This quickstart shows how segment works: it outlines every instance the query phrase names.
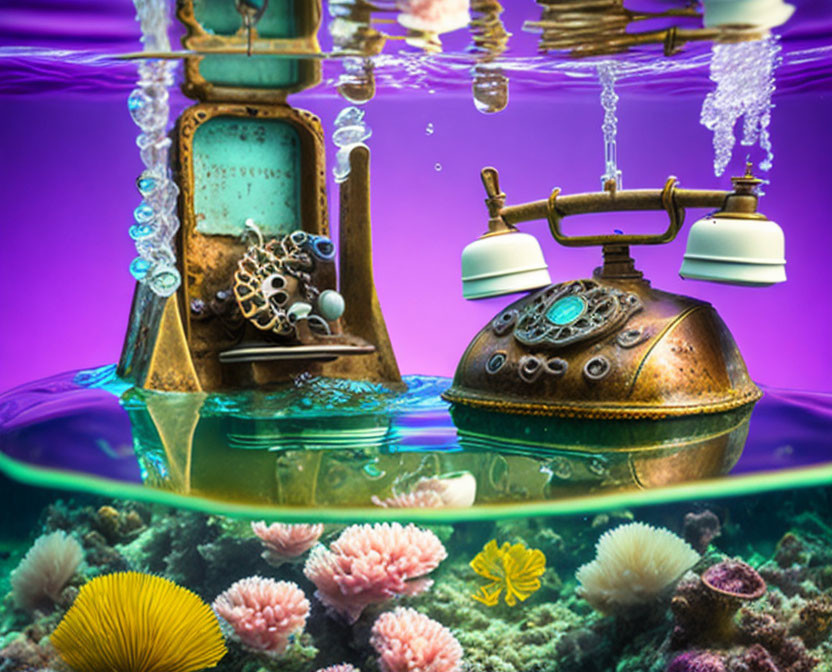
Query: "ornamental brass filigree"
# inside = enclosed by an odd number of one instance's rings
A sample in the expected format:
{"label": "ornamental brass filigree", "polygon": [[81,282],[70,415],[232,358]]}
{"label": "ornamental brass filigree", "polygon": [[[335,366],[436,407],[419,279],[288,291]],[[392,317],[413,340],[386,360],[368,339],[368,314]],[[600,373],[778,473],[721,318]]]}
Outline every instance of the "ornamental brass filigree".
{"label": "ornamental brass filigree", "polygon": [[[297,320],[307,318],[310,331],[323,335],[332,334],[327,318],[315,313],[321,293],[317,282],[329,276],[334,276],[335,249],[330,239],[299,231],[265,242],[257,229],[250,224],[257,234],[258,242],[247,250],[234,275],[234,293],[243,316],[259,330],[271,332],[278,336],[297,337]],[[337,319],[340,314],[327,317]]]}
{"label": "ornamental brass filigree", "polygon": [[[498,329],[508,322],[514,322],[514,337],[526,346],[546,345],[559,348],[590,338],[595,338],[611,332],[626,322],[629,317],[641,308],[641,302],[635,294],[601,284],[593,280],[579,280],[551,286],[538,292],[530,297],[527,303],[518,310],[516,317],[510,315],[504,320],[502,314],[495,319],[494,326]],[[560,324],[550,316],[553,307],[558,301],[572,296],[583,302],[582,311],[569,321]]]}

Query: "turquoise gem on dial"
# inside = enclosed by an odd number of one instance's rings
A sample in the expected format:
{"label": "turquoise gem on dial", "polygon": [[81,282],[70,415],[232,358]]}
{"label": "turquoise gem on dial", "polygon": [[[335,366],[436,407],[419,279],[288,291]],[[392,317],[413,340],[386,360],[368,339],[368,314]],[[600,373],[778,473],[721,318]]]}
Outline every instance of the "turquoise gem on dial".
{"label": "turquoise gem on dial", "polygon": [[556,301],[549,309],[546,313],[547,320],[556,325],[561,326],[569,324],[579,318],[586,310],[586,303],[583,298],[576,296],[567,296]]}

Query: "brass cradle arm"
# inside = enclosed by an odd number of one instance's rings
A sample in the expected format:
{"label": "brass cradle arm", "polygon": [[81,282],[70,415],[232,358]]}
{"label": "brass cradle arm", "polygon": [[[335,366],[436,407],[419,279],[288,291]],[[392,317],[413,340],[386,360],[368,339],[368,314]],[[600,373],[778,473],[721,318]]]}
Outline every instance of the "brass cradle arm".
{"label": "brass cradle arm", "polygon": [[[554,189],[549,198],[511,206],[504,206],[506,195],[499,190],[497,169],[483,168],[481,175],[487,194],[486,203],[489,210],[489,233],[513,230],[519,222],[547,219],[553,238],[562,245],[572,247],[612,244],[625,245],[660,244],[672,242],[683,225],[686,208],[715,208],[755,217],[757,198],[752,189],[761,181],[752,176],[750,170],[741,178],[733,178],[734,191],[684,189],[678,188],[676,177],[670,176],[663,189],[616,190],[614,182],[608,182],[604,191],[561,196],[558,188]],[[572,215],[608,212],[632,211],[666,210],[670,220],[667,231],[656,235],[622,235],[616,234],[581,236],[567,236],[562,231],[561,222],[564,217]]]}

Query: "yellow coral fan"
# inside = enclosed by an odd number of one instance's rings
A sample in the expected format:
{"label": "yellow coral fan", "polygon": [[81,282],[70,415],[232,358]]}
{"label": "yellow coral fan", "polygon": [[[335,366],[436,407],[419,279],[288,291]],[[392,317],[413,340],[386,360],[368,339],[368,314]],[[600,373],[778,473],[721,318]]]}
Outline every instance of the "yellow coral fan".
{"label": "yellow coral fan", "polygon": [[492,582],[482,587],[472,597],[488,606],[495,606],[499,601],[500,595],[505,588],[505,601],[510,606],[514,606],[518,600],[523,601],[542,586],[539,578],[545,571],[545,557],[542,551],[535,549],[528,549],[521,543],[511,545],[507,542],[499,548],[495,540],[490,540],[481,551],[469,564],[476,573],[490,580]]}
{"label": "yellow coral fan", "polygon": [[76,672],[188,672],[215,666],[226,652],[218,620],[211,608],[195,594],[164,578],[133,572],[123,572],[98,577],[84,585],[72,606],[51,636],[51,641],[62,657]]}

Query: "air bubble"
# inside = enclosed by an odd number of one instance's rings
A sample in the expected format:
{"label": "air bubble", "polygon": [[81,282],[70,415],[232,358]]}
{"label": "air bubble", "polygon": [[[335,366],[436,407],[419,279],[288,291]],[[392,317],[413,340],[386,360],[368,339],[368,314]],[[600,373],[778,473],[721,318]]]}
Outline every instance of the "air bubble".
{"label": "air bubble", "polygon": [[163,264],[155,268],[148,282],[151,290],[159,296],[166,297],[174,293],[179,286],[181,280],[180,275],[177,269],[171,266]]}
{"label": "air bubble", "polygon": [[142,257],[137,257],[130,263],[130,270],[131,274],[137,281],[141,281],[146,277],[151,265],[149,261]]}
{"label": "air bubble", "polygon": [[780,45],[774,36],[759,40],[713,45],[710,69],[710,79],[716,83],[716,90],[708,93],[703,102],[700,122],[714,133],[713,143],[715,152],[714,169],[716,176],[722,175],[731,158],[736,140],[734,129],[739,118],[743,117],[741,144],[747,146],[758,145],[767,155],[759,164],[760,170],[770,170],[773,157],[769,129],[771,119],[772,95],[775,89],[774,72],[779,62]]}
{"label": "air bubble", "polygon": [[143,202],[134,210],[134,216],[136,223],[143,224],[150,222],[154,217],[155,213],[152,207],[150,207],[147,203]]}
{"label": "air bubble", "polygon": [[140,240],[146,238],[154,233],[154,228],[147,224],[138,224],[131,226],[128,232],[130,236],[133,240]]}
{"label": "air bubble", "polygon": [[352,149],[361,144],[371,136],[372,132],[364,120],[365,111],[353,106],[348,106],[339,113],[335,121],[335,129],[332,135],[332,141],[339,149],[337,153],[333,173],[336,183],[344,183],[350,174],[350,165],[349,156]]}

